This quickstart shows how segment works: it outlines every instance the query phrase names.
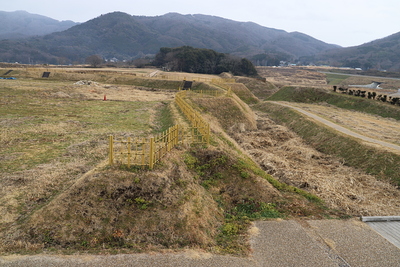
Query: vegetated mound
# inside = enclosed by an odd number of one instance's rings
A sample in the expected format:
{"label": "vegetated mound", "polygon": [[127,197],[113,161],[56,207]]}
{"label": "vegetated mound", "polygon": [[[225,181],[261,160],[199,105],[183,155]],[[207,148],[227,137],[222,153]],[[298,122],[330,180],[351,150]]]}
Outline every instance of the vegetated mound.
{"label": "vegetated mound", "polygon": [[219,77],[227,79],[234,78],[234,75],[228,72],[223,72],[217,76],[219,76]]}
{"label": "vegetated mound", "polygon": [[220,97],[194,97],[190,100],[197,104],[203,112],[208,113],[215,117],[221,126],[225,130],[233,130],[237,129],[241,130],[248,129],[256,129],[256,125],[255,116],[252,110],[235,95],[231,97],[222,96]]}
{"label": "vegetated mound", "polygon": [[254,78],[238,77],[237,76],[236,81],[237,83],[241,83],[245,85],[258,99],[263,100],[267,99],[268,97],[272,95],[279,90],[276,86],[271,83],[267,81],[263,81],[259,79]]}
{"label": "vegetated mound", "polygon": [[228,84],[231,88],[232,92],[236,94],[242,101],[249,105],[251,104],[255,104],[259,102],[259,100],[244,84],[240,83],[228,83]]}
{"label": "vegetated mound", "polygon": [[337,93],[324,89],[304,87],[294,87],[288,86],[282,88],[268,99],[274,101],[283,101],[307,103],[327,103],[341,108],[378,115],[382,117],[394,118],[395,119],[400,120],[400,107],[374,100]]}
{"label": "vegetated mound", "polygon": [[[94,173],[77,183],[46,206],[36,212],[20,229],[25,233],[19,237],[26,242],[30,242],[34,246],[69,248],[122,247],[140,250],[147,249],[186,247],[186,245],[204,247],[215,245],[214,239],[223,219],[221,210],[204,189],[198,183],[183,165],[169,163],[164,169],[152,172],[148,171],[129,172],[114,168]],[[175,155],[175,159],[180,156]]]}
{"label": "vegetated mound", "polygon": [[346,166],[343,160],[330,155],[319,152],[307,144],[297,135],[285,126],[278,125],[268,117],[269,112],[274,112],[274,117],[283,111],[274,110],[269,103],[264,103],[259,107],[266,113],[258,112],[258,130],[231,133],[234,138],[253,158],[266,172],[282,182],[305,190],[322,198],[330,208],[339,210],[353,216],[391,215],[400,213],[400,205],[398,201],[400,194],[397,188],[386,181],[378,181],[374,176],[364,173],[357,168]]}
{"label": "vegetated mound", "polygon": [[[245,254],[250,250],[246,238],[246,230],[250,223],[249,219],[279,217],[291,214],[290,209],[294,204],[283,200],[279,191],[274,188],[263,178],[255,174],[249,166],[234,153],[210,147],[208,149],[200,148],[192,148],[188,153],[181,150],[174,150],[163,164],[152,171],[142,170],[125,170],[119,167],[108,168],[85,175],[72,186],[10,231],[0,242],[0,251],[7,252],[24,250],[33,251],[49,248],[64,249],[128,249],[136,251],[144,251],[164,249],[193,248],[200,248],[219,253],[234,253]],[[307,204],[307,200],[298,196],[296,205],[315,207]]]}

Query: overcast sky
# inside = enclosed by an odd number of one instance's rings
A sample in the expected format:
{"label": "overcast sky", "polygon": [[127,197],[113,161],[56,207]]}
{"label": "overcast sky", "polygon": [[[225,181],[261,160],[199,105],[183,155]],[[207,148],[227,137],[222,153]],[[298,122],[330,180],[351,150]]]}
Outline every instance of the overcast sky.
{"label": "overcast sky", "polygon": [[172,12],[184,14],[196,14],[213,15],[238,21],[251,21],[263,26],[283,30],[290,32],[296,31],[304,33],[327,43],[336,44],[346,47],[360,45],[367,42],[385,37],[400,31],[400,0],[274,0],[248,0],[238,1],[232,0],[228,1],[204,0],[193,1],[183,0],[147,0],[143,1],[121,0],[98,0],[94,1],[76,0],[61,1],[57,0],[12,0],[2,4],[0,10],[7,11],[25,10],[31,13],[47,16],[59,20],[71,20],[77,22],[84,22],[104,14],[116,11],[121,11],[133,15],[156,16]]}

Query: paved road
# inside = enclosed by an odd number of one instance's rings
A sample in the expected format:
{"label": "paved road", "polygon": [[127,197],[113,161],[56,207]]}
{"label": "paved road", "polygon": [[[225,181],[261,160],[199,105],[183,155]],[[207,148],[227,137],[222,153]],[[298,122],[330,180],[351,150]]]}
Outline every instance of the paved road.
{"label": "paved road", "polygon": [[304,110],[298,107],[293,106],[286,102],[282,102],[270,101],[273,103],[277,104],[291,108],[316,120],[338,131],[361,140],[376,144],[379,144],[380,146],[400,152],[400,146],[390,143],[371,138],[362,135],[354,132],[346,128],[336,124],[319,116],[312,113]]}
{"label": "paved road", "polygon": [[223,267],[245,267],[249,266],[262,267],[266,266],[277,267],[308,267],[312,266],[325,267],[400,267],[400,250],[381,236],[366,224],[356,219],[351,220],[315,220],[303,221],[287,220],[259,221],[254,224],[253,232],[257,233],[250,239],[253,253],[250,257],[244,258],[217,255],[191,250],[180,253],[154,253],[99,256],[100,255],[75,255],[71,256],[49,255],[21,256],[6,256],[0,257],[0,266],[5,267],[96,267],[123,267],[128,266],[139,267],[192,267],[214,266]]}

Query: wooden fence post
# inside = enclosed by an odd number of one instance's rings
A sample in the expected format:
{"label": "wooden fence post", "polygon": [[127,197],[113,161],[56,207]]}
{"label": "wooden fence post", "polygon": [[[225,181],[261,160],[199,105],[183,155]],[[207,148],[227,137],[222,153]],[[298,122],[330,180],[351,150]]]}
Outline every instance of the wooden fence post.
{"label": "wooden fence post", "polygon": [[207,124],[207,127],[206,140],[208,146],[210,142],[210,124]]}
{"label": "wooden fence post", "polygon": [[169,152],[170,152],[171,148],[171,139],[172,141],[171,134],[171,128],[172,127],[168,128],[167,133],[167,139],[166,137],[167,141],[167,147],[166,151]]}
{"label": "wooden fence post", "polygon": [[178,145],[179,139],[179,125],[177,124],[175,128],[176,128],[175,131],[175,138],[174,136],[175,140],[175,145],[174,146]]}
{"label": "wooden fence post", "polygon": [[153,169],[154,165],[154,149],[155,151],[154,146],[154,138],[153,136],[150,140],[150,144],[149,157],[149,168],[152,169]]}
{"label": "wooden fence post", "polygon": [[113,153],[114,149],[113,148],[114,140],[113,142],[113,137],[111,134],[109,137],[109,165],[113,165],[114,160],[112,159],[114,158]]}
{"label": "wooden fence post", "polygon": [[142,153],[141,151],[142,157],[142,168],[144,168],[145,164],[145,150],[146,142],[145,138],[143,138],[142,143]]}
{"label": "wooden fence post", "polygon": [[129,150],[127,152],[128,156],[128,163],[127,161],[128,168],[130,168],[131,160],[131,137],[128,137],[127,145],[128,145],[127,149]]}

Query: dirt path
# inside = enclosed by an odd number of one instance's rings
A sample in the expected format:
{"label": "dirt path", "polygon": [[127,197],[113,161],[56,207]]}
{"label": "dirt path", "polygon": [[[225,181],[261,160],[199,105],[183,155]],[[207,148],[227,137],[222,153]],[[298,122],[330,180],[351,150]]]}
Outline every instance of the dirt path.
{"label": "dirt path", "polygon": [[[320,108],[320,106],[316,105],[281,102],[273,102],[273,103],[292,108],[332,128],[345,134],[362,140],[370,143],[377,144],[396,153],[400,153],[400,145],[394,144],[395,143],[400,144],[400,123],[395,120],[381,118],[376,116],[348,111],[343,111],[337,108],[325,107]],[[328,117],[336,122],[333,122],[320,116]],[[356,129],[354,130],[349,130],[348,128]],[[388,142],[382,140],[388,140]]]}

